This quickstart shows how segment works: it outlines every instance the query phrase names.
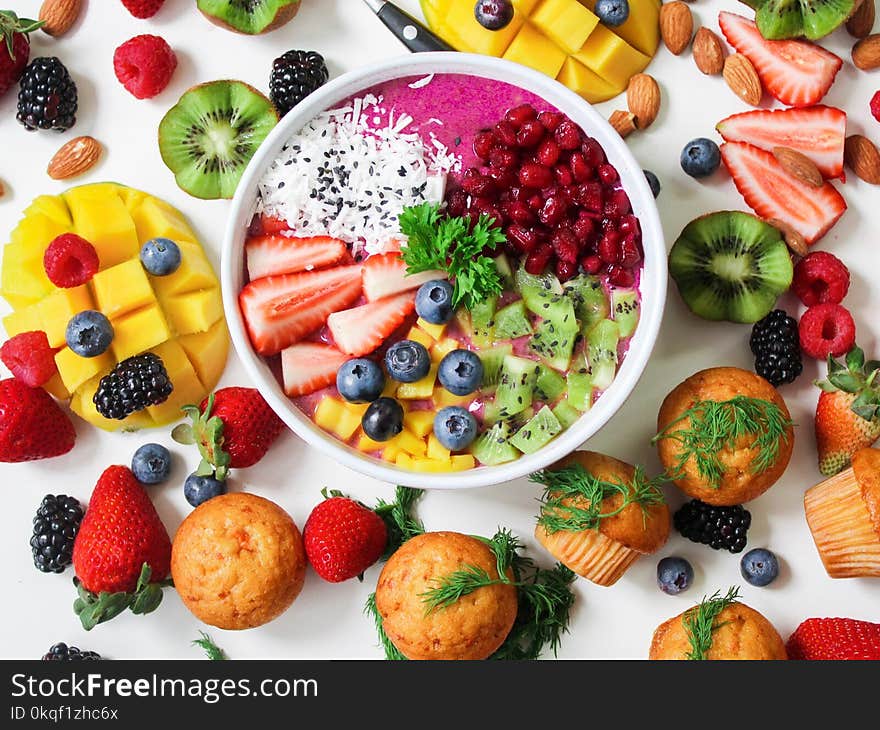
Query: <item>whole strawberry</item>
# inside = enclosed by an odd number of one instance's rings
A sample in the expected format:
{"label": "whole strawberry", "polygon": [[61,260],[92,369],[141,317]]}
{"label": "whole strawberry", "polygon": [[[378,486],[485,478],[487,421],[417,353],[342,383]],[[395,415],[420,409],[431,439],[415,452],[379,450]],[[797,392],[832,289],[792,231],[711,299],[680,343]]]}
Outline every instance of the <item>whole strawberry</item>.
{"label": "whole strawberry", "polygon": [[36,30],[44,24],[42,22],[18,17],[13,11],[2,10],[0,14],[0,98],[18,81],[29,59],[29,42],[27,34]]}
{"label": "whole strawberry", "polygon": [[385,550],[388,537],[386,525],[382,518],[373,511],[356,501],[342,496],[332,496],[319,504],[313,509],[305,525],[303,535],[306,554],[316,573],[327,582],[337,583],[359,576],[382,557]]}
{"label": "whole strawberry", "polygon": [[80,595],[74,606],[86,630],[115,616],[128,608],[138,614],[153,611],[162,600],[161,585],[170,572],[171,542],[168,533],[147,493],[128,468],[121,466],[111,466],[104,471],[94,489],[74,544],[73,563]]}
{"label": "whole strawberry", "polygon": [[153,17],[163,5],[165,0],[122,0],[122,3],[134,18],[145,19]]}
{"label": "whole strawberry", "polygon": [[69,452],[74,446],[76,435],[72,421],[47,392],[40,388],[31,388],[15,378],[0,380],[0,462],[22,462],[55,457]]}
{"label": "whole strawberry", "polygon": [[823,475],[831,476],[848,467],[854,453],[873,444],[880,436],[880,384],[876,381],[880,373],[880,361],[865,361],[864,351],[855,346],[847,355],[844,364],[829,357],[827,379],[816,383],[821,390],[815,418],[815,427],[819,469]]}
{"label": "whole strawberry", "polygon": [[844,618],[814,618],[803,621],[792,635],[787,644],[789,659],[798,660],[880,660],[880,624]]}

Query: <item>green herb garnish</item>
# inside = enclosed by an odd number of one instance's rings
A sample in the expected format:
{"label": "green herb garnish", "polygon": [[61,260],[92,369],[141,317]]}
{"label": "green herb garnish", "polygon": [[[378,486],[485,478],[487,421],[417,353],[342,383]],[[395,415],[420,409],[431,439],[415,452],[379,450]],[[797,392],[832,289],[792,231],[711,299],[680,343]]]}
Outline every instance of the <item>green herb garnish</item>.
{"label": "green herb garnish", "polygon": [[[650,505],[662,504],[666,501],[660,486],[661,480],[648,480],[642,467],[636,467],[632,483],[602,481],[589,472],[580,464],[570,464],[560,469],[539,471],[531,476],[531,481],[545,486],[541,501],[542,505],[538,523],[550,534],[561,531],[574,532],[597,529],[603,520],[617,515],[632,503],[642,507],[643,517],[647,516],[646,508]],[[602,513],[602,501],[616,494],[623,496],[618,508]]]}
{"label": "green herb garnish", "polygon": [[423,490],[400,486],[396,486],[395,501],[389,504],[380,498],[374,510],[385,522],[388,535],[385,552],[381,560],[386,560],[406,541],[425,532],[422,522],[411,514],[411,510],[424,493]]}
{"label": "green herb garnish", "polygon": [[725,596],[721,596],[718,590],[710,597],[704,597],[700,604],[688,610],[683,617],[683,623],[691,648],[687,656],[688,660],[705,660],[713,642],[713,632],[726,623],[715,624],[720,614],[740,597],[738,587],[731,587]]}
{"label": "green herb garnish", "polygon": [[438,204],[424,203],[417,206],[405,208],[398,218],[401,231],[409,239],[401,251],[409,275],[434,270],[447,271],[454,285],[453,306],[463,304],[469,309],[491,296],[500,294],[504,288],[493,258],[484,254],[485,249],[493,250],[507,239],[493,219],[481,214],[473,226],[468,218],[442,215]]}
{"label": "green herb garnish", "polygon": [[202,631],[200,631],[201,638],[192,641],[193,645],[201,647],[205,652],[209,660],[215,661],[220,660],[226,660],[227,658],[223,650],[215,644],[209,635]]}
{"label": "green herb garnish", "polygon": [[[749,434],[755,438],[749,447],[758,449],[750,467],[753,474],[760,474],[770,468],[778,458],[781,440],[788,440],[787,429],[794,424],[776,404],[765,400],[743,396],[738,396],[726,401],[701,400],[690,407],[651,440],[654,444],[663,439],[673,439],[681,445],[678,461],[670,478],[675,479],[683,475],[688,461],[693,457],[698,473],[714,488],[718,488],[726,470],[718,455],[722,449],[735,447],[737,440]],[[689,420],[689,427],[673,430],[675,426],[685,420]]]}

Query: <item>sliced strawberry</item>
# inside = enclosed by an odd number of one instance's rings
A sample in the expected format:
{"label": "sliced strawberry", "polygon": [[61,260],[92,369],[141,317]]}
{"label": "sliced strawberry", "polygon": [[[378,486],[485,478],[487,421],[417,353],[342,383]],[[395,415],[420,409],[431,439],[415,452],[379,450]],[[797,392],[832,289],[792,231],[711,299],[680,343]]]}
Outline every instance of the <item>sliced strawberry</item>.
{"label": "sliced strawberry", "polygon": [[812,160],[826,179],[840,178],[843,172],[843,160],[847,116],[841,109],[821,105],[799,109],[770,110],[758,110],[735,114],[719,122],[716,128],[725,141],[747,142],[768,151],[777,146],[784,146],[800,152]]}
{"label": "sliced strawberry", "polygon": [[812,43],[798,40],[764,40],[754,22],[742,16],[723,11],[719,15],[719,24],[726,38],[737,51],[744,54],[754,65],[765,89],[780,101],[789,106],[802,107],[817,104],[827,93],[842,65],[842,59]]}
{"label": "sliced strawberry", "polygon": [[295,238],[278,235],[266,235],[250,238],[247,242],[245,248],[247,256],[248,275],[252,281],[267,276],[324,268],[340,262],[346,256],[347,248],[345,242],[329,237]]}
{"label": "sliced strawberry", "polygon": [[361,266],[345,266],[321,271],[265,277],[248,283],[239,295],[239,302],[253,346],[261,355],[273,355],[300,340],[323,325],[330,314],[350,306],[361,294]]}
{"label": "sliced strawberry", "polygon": [[363,278],[364,293],[368,301],[375,301],[402,292],[417,288],[428,281],[447,278],[447,273],[440,271],[430,271],[408,276],[406,272],[406,265],[398,253],[385,253],[380,255],[369,256],[364,265]]}
{"label": "sliced strawberry", "polygon": [[351,309],[334,313],[326,321],[338,348],[350,356],[358,357],[370,353],[377,349],[383,342],[414,310],[415,298],[413,292],[408,292],[376,301]]}
{"label": "sliced strawberry", "polygon": [[749,144],[741,142],[728,142],[721,146],[722,158],[737,188],[749,206],[761,217],[767,219],[778,219],[790,225],[803,235],[808,244],[812,244],[823,236],[836,222],[847,208],[845,201],[833,185],[827,182],[820,188],[815,188],[800,181],[786,172],[771,153]]}
{"label": "sliced strawberry", "polygon": [[281,219],[262,214],[259,218],[259,227],[263,235],[272,235],[291,230],[291,229],[287,222]]}
{"label": "sliced strawberry", "polygon": [[337,370],[350,358],[334,347],[320,343],[302,342],[289,347],[281,352],[284,388],[286,395],[293,397],[311,394],[335,382]]}

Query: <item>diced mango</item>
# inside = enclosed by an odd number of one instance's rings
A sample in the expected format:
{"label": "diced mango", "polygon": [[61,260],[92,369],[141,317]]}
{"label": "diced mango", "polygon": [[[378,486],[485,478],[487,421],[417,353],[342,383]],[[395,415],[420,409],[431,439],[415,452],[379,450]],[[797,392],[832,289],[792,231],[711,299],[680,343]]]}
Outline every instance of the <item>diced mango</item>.
{"label": "diced mango", "polygon": [[181,335],[207,331],[212,325],[223,317],[222,301],[216,290],[201,290],[163,300],[162,304],[172,327],[177,334]]}
{"label": "diced mango", "polygon": [[445,355],[459,348],[461,343],[451,338],[446,338],[439,341],[432,347],[431,351],[432,359],[439,363]]}
{"label": "diced mango", "polygon": [[119,195],[117,186],[99,185],[90,185],[70,189],[63,195],[69,208],[77,233],[93,244],[97,251],[102,269],[110,267],[129,259],[138,257],[140,247],[134,222]]}
{"label": "diced mango", "polygon": [[428,373],[424,378],[412,383],[400,383],[397,389],[397,398],[404,400],[417,400],[430,398],[433,392],[438,367],[436,364],[432,364]]}
{"label": "diced mango", "polygon": [[100,374],[106,374],[114,365],[112,357],[106,352],[96,357],[89,358],[81,357],[65,346],[55,354],[55,362],[64,387],[70,392],[76,391],[82,384]]}
{"label": "diced mango", "polygon": [[41,324],[40,328],[46,333],[51,347],[56,348],[60,347],[66,343],[66,329],[70,320],[74,315],[86,310],[95,309],[87,284],[75,288],[59,289],[36,305]]}
{"label": "diced mango", "polygon": [[560,82],[577,93],[591,103],[599,103],[615,96],[624,89],[611,84],[574,58],[568,57],[558,77]]}
{"label": "diced mango", "polygon": [[343,401],[343,406],[345,410],[357,416],[359,419],[362,418],[366,411],[369,407],[369,403],[360,404]]}
{"label": "diced mango", "polygon": [[444,333],[446,328],[446,324],[433,324],[419,317],[417,321],[417,326],[431,337],[433,341],[440,340]]}
{"label": "diced mango", "polygon": [[408,454],[403,452],[399,452],[395,458],[395,464],[399,467],[406,469],[413,470],[413,461],[412,457]]}
{"label": "diced mango", "polygon": [[427,455],[429,459],[443,460],[447,460],[450,458],[451,454],[450,450],[443,446],[433,433],[428,437],[427,446]]}
{"label": "diced mango", "polygon": [[513,18],[509,24],[500,30],[494,31],[486,29],[476,20],[473,5],[467,2],[457,2],[452,5],[446,14],[443,23],[459,42],[454,44],[460,50],[494,56],[501,56],[508,47],[524,23],[524,19],[521,13],[515,12]]}
{"label": "diced mango", "polygon": [[542,0],[512,0],[514,8],[526,16],[531,16],[535,8]]}
{"label": "diced mango", "polygon": [[[659,16],[660,4],[659,0],[629,0],[630,13],[628,19],[621,25],[614,28],[614,32],[639,51],[649,56],[653,56],[656,52],[659,44]],[[595,9],[595,0],[580,0],[581,3],[591,10]]]}
{"label": "diced mango", "polygon": [[19,308],[36,302],[48,295],[55,287],[47,277],[43,264],[43,253],[24,241],[14,242],[4,247],[3,256],[2,276],[0,286],[3,295],[13,307]]}
{"label": "diced mango", "polygon": [[414,411],[407,413],[404,419],[404,423],[407,429],[420,438],[426,437],[433,429],[433,421],[436,414],[432,411],[423,410],[421,411]]}
{"label": "diced mango", "polygon": [[205,289],[214,289],[218,288],[218,282],[213,268],[204,253],[198,245],[182,241],[177,241],[181,254],[181,265],[174,273],[160,277],[151,277],[153,286],[160,298],[169,298],[178,294],[184,294]]}
{"label": "diced mango", "polygon": [[111,346],[114,355],[119,362],[125,359],[144,352],[169,339],[171,335],[161,310],[158,306],[154,305],[112,321],[114,332],[114,336]]}
{"label": "diced mango", "polygon": [[626,87],[630,78],[645,68],[649,62],[650,58],[629,45],[622,38],[600,23],[589,37],[581,50],[574,54],[575,58],[611,84],[622,89]]}
{"label": "diced mango", "polygon": [[391,378],[386,378],[382,393],[381,395],[384,397],[388,397],[395,398],[397,389],[399,383]]}
{"label": "diced mango", "polygon": [[42,323],[38,307],[32,305],[13,312],[3,318],[3,324],[9,338],[21,333],[26,332],[42,330]]}
{"label": "diced mango", "polygon": [[166,238],[179,243],[185,241],[196,242],[196,236],[182,215],[172,207],[153,197],[147,197],[140,202],[126,201],[136,228],[138,239],[141,245],[154,238]]}
{"label": "diced mango", "polygon": [[181,336],[178,341],[186,353],[206,391],[212,390],[220,379],[225,368],[229,347],[229,337],[228,330],[225,320],[221,319],[211,327],[208,331]]}
{"label": "diced mango", "polygon": [[397,444],[395,439],[391,439],[382,451],[381,458],[386,461],[393,462],[397,459],[396,458],[402,451],[399,445]]}
{"label": "diced mango", "polygon": [[390,441],[383,442],[375,441],[362,432],[358,437],[356,444],[356,448],[360,451],[367,453],[374,452],[380,452],[389,447]]}
{"label": "diced mango", "polygon": [[465,406],[469,404],[473,398],[473,395],[458,396],[451,393],[441,386],[434,388],[433,394],[434,406],[438,409],[448,406],[456,405]]}
{"label": "diced mango", "polygon": [[106,316],[112,319],[155,303],[155,297],[147,275],[139,259],[135,258],[98,272],[90,282],[97,306]]}
{"label": "diced mango", "polygon": [[98,413],[93,401],[93,397],[100,382],[100,377],[96,377],[81,386],[79,390],[73,394],[70,404],[72,411],[91,424],[106,431],[113,431],[118,430],[133,431],[145,428],[151,428],[157,426],[146,409],[136,412],[121,420],[108,420]]}
{"label": "diced mango", "polygon": [[396,443],[401,449],[411,455],[423,457],[426,453],[427,449],[427,445],[425,440],[419,438],[405,429],[396,437]]}
{"label": "diced mango", "polygon": [[316,409],[314,421],[322,428],[336,435],[344,441],[348,441],[360,425],[360,416],[345,408],[344,402],[326,395],[321,401]]}
{"label": "diced mango", "polygon": [[410,468],[414,471],[426,473],[440,473],[452,471],[452,464],[451,459],[443,460],[437,460],[426,458],[413,458],[411,464]]}
{"label": "diced mango", "polygon": [[182,406],[192,404],[199,404],[204,394],[205,390],[190,362],[181,346],[176,341],[168,341],[156,347],[151,350],[161,358],[174,388],[168,399],[162,403],[147,409],[152,419],[158,424],[164,424],[173,422],[183,418]]}
{"label": "diced mango", "polygon": [[577,52],[582,46],[599,22],[598,17],[583,5],[574,0],[544,0],[540,7],[531,15],[530,20],[553,41],[569,53]]}
{"label": "diced mango", "polygon": [[462,454],[460,455],[454,455],[451,457],[452,471],[461,471],[471,469],[476,466],[475,458],[470,454]]}
{"label": "diced mango", "polygon": [[433,338],[424,331],[418,327],[414,326],[410,330],[407,335],[406,339],[416,342],[423,345],[428,351],[433,346],[434,342]]}
{"label": "diced mango", "polygon": [[553,78],[557,76],[566,58],[566,52],[536,28],[527,23],[521,29],[504,53],[503,58],[529,67],[544,73]]}
{"label": "diced mango", "polygon": [[48,382],[43,385],[43,388],[54,397],[59,400],[64,401],[68,400],[70,397],[70,393],[65,386],[59,374],[57,372]]}
{"label": "diced mango", "polygon": [[42,215],[47,217],[69,230],[72,225],[70,213],[68,208],[64,200],[61,196],[53,195],[41,195],[34,199],[24,212],[25,218]]}
{"label": "diced mango", "polygon": [[20,244],[28,249],[35,256],[41,259],[43,254],[53,240],[58,236],[71,231],[69,223],[63,223],[42,214],[37,214],[23,218],[10,235],[10,242],[14,244]]}

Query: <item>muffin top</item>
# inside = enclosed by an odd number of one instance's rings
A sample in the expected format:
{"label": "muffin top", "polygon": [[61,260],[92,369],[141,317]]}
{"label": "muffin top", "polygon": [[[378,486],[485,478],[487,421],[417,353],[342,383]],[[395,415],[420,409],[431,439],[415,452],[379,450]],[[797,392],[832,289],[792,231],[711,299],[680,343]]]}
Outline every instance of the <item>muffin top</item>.
{"label": "muffin top", "polygon": [[487,545],[474,537],[452,532],[429,532],[410,539],[392,555],[381,572],[376,591],[376,607],[382,618],[384,631],[400,652],[409,659],[462,660],[485,660],[498,649],[507,637],[516,617],[518,605],[517,589],[511,584],[496,584],[482,587],[461,597],[450,605],[430,610],[422,594],[436,587],[438,581],[458,570],[471,566],[485,570],[493,580],[498,578],[496,557]]}
{"label": "muffin top", "polygon": [[880,450],[872,448],[865,448],[855,453],[852,458],[852,464],[855,476],[875,530],[880,536]]}
{"label": "muffin top", "polygon": [[[539,524],[551,533],[552,522],[563,525],[574,517],[583,526],[579,529],[597,529],[605,536],[643,554],[652,553],[664,545],[668,537],[670,526],[669,510],[658,487],[649,483],[644,473],[627,463],[609,456],[589,451],[576,451],[549,467],[539,480],[548,490],[546,497],[551,501],[543,505]],[[576,465],[582,467],[588,478],[593,477],[595,482],[579,479],[574,484],[567,478],[558,491],[554,491],[555,481],[552,474]],[[591,500],[584,494],[603,484],[615,486],[602,489],[603,496],[598,511],[590,510]],[[585,518],[584,510],[593,516],[592,520]],[[572,514],[567,508],[579,511]],[[544,517],[557,518],[549,521]],[[586,525],[585,520],[594,524]]]}
{"label": "muffin top", "polygon": [[790,460],[794,444],[793,426],[786,404],[776,389],[756,374],[734,367],[722,367],[700,371],[676,387],[664,400],[658,418],[658,435],[655,439],[661,461],[677,486],[688,495],[713,505],[731,505],[740,504],[760,496],[782,476]]}

